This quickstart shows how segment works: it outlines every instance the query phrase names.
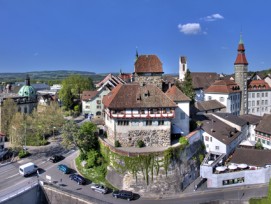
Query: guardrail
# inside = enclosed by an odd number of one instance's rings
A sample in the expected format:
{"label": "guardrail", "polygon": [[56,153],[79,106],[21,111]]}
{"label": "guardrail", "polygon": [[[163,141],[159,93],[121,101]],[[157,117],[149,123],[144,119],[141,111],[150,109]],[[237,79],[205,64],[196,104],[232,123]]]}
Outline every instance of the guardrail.
{"label": "guardrail", "polygon": [[18,188],[12,192],[10,192],[0,196],[0,203],[8,200],[16,196],[21,194],[30,189],[36,187],[39,183],[37,179],[33,179],[29,181],[28,180],[27,184],[22,187]]}

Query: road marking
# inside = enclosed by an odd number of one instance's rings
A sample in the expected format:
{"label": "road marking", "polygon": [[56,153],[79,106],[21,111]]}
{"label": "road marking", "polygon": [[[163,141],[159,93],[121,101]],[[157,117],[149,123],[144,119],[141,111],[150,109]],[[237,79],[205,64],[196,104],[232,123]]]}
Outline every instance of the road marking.
{"label": "road marking", "polygon": [[16,174],[15,174],[11,176],[6,178],[7,179],[14,177],[20,174],[18,173]]}

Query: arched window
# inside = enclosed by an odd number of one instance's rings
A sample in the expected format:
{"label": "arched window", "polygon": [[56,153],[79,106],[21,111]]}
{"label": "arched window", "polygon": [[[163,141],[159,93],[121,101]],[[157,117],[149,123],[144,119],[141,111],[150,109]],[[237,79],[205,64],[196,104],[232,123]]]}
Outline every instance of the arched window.
{"label": "arched window", "polygon": [[101,116],[101,111],[97,111],[96,114],[96,116]]}

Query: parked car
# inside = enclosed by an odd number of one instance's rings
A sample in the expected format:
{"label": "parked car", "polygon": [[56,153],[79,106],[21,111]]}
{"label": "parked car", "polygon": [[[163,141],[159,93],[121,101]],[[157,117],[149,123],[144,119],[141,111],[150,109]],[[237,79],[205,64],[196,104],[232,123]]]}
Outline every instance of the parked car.
{"label": "parked car", "polygon": [[86,182],[85,178],[80,175],[75,173],[76,174],[71,174],[69,177],[70,179],[75,181],[76,182],[80,185],[84,185]]}
{"label": "parked car", "polygon": [[61,155],[53,155],[53,156],[49,158],[49,162],[50,161],[53,163],[55,163],[63,159],[63,156]]}
{"label": "parked car", "polygon": [[66,174],[69,174],[71,171],[71,169],[65,165],[64,164],[60,164],[60,166],[59,164],[57,168],[61,171]]}
{"label": "parked car", "polygon": [[113,192],[112,195],[112,196],[116,198],[120,198],[125,199],[129,201],[133,199],[133,193],[131,191],[121,190],[117,190]]}
{"label": "parked car", "polygon": [[106,194],[108,192],[108,188],[102,185],[98,184],[93,184],[92,186],[91,184],[91,189],[94,191],[104,194]]}

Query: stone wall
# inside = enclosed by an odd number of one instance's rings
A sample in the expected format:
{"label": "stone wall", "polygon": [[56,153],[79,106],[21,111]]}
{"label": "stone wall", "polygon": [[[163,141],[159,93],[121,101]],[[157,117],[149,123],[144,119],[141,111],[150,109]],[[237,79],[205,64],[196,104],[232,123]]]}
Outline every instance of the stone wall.
{"label": "stone wall", "polygon": [[[114,186],[121,189],[131,190],[132,191],[138,193],[143,196],[145,195],[149,197],[156,197],[160,194],[160,197],[169,196],[177,193],[181,193],[184,189],[198,177],[200,172],[200,163],[198,159],[198,155],[203,152],[202,145],[201,141],[197,141],[182,151],[179,152],[179,154],[174,156],[170,162],[166,171],[164,164],[164,159],[163,152],[158,156],[157,160],[159,163],[160,169],[159,167],[158,175],[155,167],[152,175],[151,168],[148,169],[149,184],[147,184],[146,179],[145,171],[139,171],[136,177],[130,172],[119,174],[117,169],[112,166],[108,168],[107,180]],[[124,162],[120,160],[120,164],[124,165]],[[113,178],[118,178],[117,180]]]}
{"label": "stone wall", "polygon": [[135,76],[135,81],[139,83],[140,85],[149,84],[153,84],[155,85],[162,90],[162,80],[161,75],[155,76],[137,76],[139,75]]}
{"label": "stone wall", "polygon": [[[127,133],[122,133],[120,132],[116,133],[116,138],[120,143],[122,147],[132,147],[137,145],[137,141],[140,140],[144,141],[145,146],[159,147],[163,147],[170,146],[171,142],[170,137],[171,135],[170,128],[166,129],[150,130],[128,130]],[[108,128],[107,133],[107,137],[114,145],[115,137],[115,132]]]}

